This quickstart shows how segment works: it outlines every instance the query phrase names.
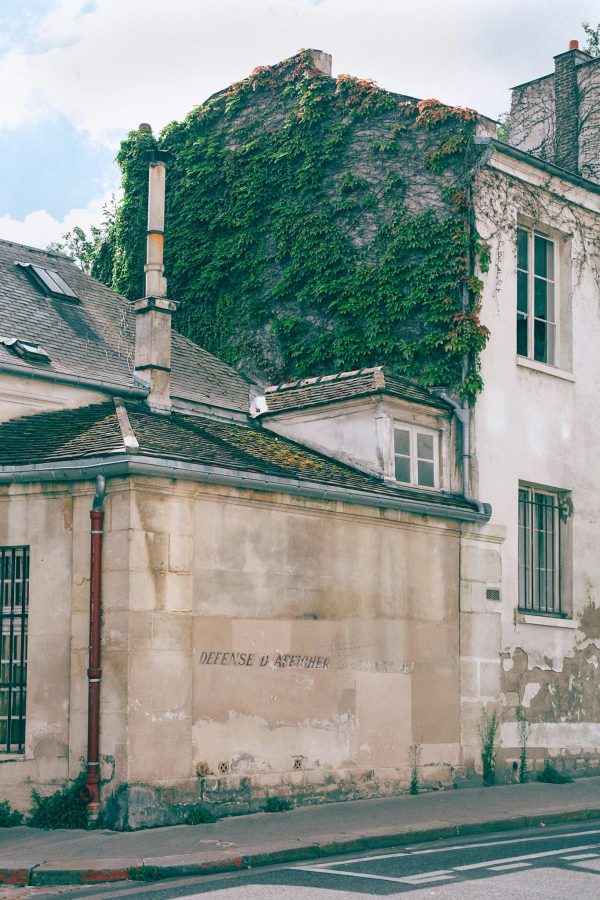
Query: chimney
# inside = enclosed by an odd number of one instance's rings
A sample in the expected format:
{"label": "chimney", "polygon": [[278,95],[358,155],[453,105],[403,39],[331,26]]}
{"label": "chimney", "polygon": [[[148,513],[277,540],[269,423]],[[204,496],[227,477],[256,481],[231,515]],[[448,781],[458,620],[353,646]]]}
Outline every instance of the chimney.
{"label": "chimney", "polygon": [[330,76],[332,75],[332,55],[320,50],[312,49],[308,51],[311,54],[314,68],[321,72],[323,75]]}
{"label": "chimney", "polygon": [[164,239],[165,187],[166,163],[170,153],[153,149],[149,154],[150,162],[149,175],[147,245],[147,258],[145,266],[145,297],[135,302],[136,324],[135,361],[135,376],[149,387],[148,404],[153,412],[167,414],[171,412],[170,385],[171,361],[171,317],[178,304],[166,297],[167,283],[164,277],[163,253]]}
{"label": "chimney", "polygon": [[554,87],[555,111],[555,139],[554,162],[574,173],[579,173],[580,94],[577,67],[591,58],[589,54],[579,50],[579,41],[571,40],[567,51],[554,57],[555,64]]}

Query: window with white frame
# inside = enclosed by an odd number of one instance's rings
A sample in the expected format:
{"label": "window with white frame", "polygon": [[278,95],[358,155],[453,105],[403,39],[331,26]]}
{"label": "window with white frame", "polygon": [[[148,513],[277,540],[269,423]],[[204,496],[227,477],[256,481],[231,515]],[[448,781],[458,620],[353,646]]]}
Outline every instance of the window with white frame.
{"label": "window with white frame", "polygon": [[415,426],[400,424],[394,424],[394,457],[395,479],[399,482],[427,488],[437,488],[439,484],[439,436],[437,432]]}
{"label": "window with white frame", "polygon": [[566,493],[524,484],[519,486],[519,539],[518,554],[519,576],[519,610],[524,613],[534,613],[548,615],[565,615],[565,610],[561,588],[566,558],[565,548],[567,523],[572,511],[571,501]]}
{"label": "window with white frame", "polygon": [[556,279],[556,242],[543,233],[524,227],[518,227],[517,232],[517,355],[551,365],[557,365],[557,325],[558,321]]}

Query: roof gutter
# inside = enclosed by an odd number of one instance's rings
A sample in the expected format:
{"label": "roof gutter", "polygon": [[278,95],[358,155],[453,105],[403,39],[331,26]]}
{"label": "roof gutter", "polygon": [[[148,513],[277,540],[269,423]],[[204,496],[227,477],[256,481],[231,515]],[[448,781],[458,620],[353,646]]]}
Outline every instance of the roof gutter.
{"label": "roof gutter", "polygon": [[476,144],[489,144],[493,149],[526,163],[551,175],[573,184],[595,194],[600,194],[600,185],[556,165],[489,136],[481,135],[476,138]]}
{"label": "roof gutter", "polygon": [[31,367],[8,362],[0,361],[0,372],[21,377],[28,377],[58,384],[71,385],[87,389],[91,388],[113,394],[135,398],[146,398],[149,389],[132,387],[100,379],[96,380],[66,373],[59,373],[51,370],[35,369]]}
{"label": "roof gutter", "polygon": [[61,483],[67,481],[95,479],[98,475],[112,477],[137,475],[189,480],[256,491],[279,492],[323,501],[348,503],[382,509],[392,509],[424,516],[483,524],[490,519],[492,510],[489,504],[474,504],[469,508],[446,507],[429,500],[387,497],[373,493],[270,475],[265,475],[200,464],[162,458],[120,454],[112,456],[91,457],[85,460],[0,467],[0,484],[47,482]]}

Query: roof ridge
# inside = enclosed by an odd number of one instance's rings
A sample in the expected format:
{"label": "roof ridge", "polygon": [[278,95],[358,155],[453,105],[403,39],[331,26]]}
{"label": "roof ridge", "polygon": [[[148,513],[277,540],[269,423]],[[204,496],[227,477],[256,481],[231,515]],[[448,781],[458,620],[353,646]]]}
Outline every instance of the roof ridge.
{"label": "roof ridge", "polygon": [[19,248],[38,253],[57,259],[65,260],[75,264],[74,258],[57,252],[25,244],[7,239],[0,238],[0,244],[9,247]]}
{"label": "roof ridge", "polygon": [[124,402],[121,398],[115,397],[114,400],[116,415],[126,453],[131,453],[139,450],[139,444],[129,418],[126,406]]}
{"label": "roof ridge", "polygon": [[365,375],[376,374],[384,371],[384,365],[379,365],[374,367],[362,367],[358,369],[342,371],[335,373],[298,379],[293,381],[280,383],[276,385],[270,385],[265,388],[265,393],[271,393],[276,391],[296,389],[300,387],[311,386],[316,384],[327,383],[335,381],[348,379]]}

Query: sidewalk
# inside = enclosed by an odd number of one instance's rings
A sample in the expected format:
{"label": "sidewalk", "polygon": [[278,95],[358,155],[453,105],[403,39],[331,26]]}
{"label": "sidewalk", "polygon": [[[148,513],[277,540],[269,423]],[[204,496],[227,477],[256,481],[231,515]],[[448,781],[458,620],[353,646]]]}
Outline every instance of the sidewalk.
{"label": "sidewalk", "polygon": [[127,879],[209,874],[350,852],[362,852],[379,848],[480,832],[489,832],[600,818],[600,776],[561,785],[535,783],[487,788],[467,788],[442,792],[303,807],[285,812],[227,818],[212,824],[166,827],[133,832],[67,830],[45,831],[23,827],[0,829],[0,883],[16,885],[84,884]]}

